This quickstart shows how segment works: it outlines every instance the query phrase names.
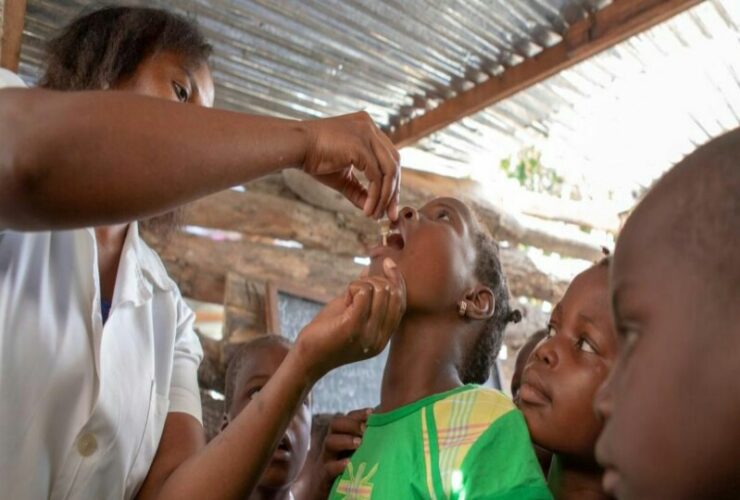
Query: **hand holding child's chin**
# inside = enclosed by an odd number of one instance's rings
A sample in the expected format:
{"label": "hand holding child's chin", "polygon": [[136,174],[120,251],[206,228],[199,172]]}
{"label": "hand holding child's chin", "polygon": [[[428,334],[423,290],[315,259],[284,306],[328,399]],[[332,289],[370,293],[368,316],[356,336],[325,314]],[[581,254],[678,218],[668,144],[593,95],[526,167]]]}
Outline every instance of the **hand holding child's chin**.
{"label": "hand holding child's chin", "polygon": [[304,328],[298,338],[296,347],[304,362],[309,376],[317,379],[336,367],[370,358],[382,352],[390,338],[391,334],[396,330],[406,308],[406,291],[404,279],[393,261],[386,259],[383,268],[384,276],[363,276],[349,285],[345,294],[329,302],[309,325]]}

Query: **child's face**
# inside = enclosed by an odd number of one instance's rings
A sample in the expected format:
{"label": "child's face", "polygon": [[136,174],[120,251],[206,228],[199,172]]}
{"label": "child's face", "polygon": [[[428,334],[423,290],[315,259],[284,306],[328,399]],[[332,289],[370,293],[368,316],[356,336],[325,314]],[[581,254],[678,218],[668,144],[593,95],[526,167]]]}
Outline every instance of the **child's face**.
{"label": "child's face", "polygon": [[385,257],[391,258],[398,266],[406,281],[407,293],[407,312],[437,312],[447,310],[454,311],[466,290],[478,283],[474,276],[476,256],[473,238],[475,227],[473,216],[466,205],[454,198],[438,198],[426,204],[418,211],[409,207],[405,207],[392,227],[397,233],[388,238],[388,245],[371,249],[370,275],[382,275],[382,262]]}
{"label": "child's face", "polygon": [[[707,276],[701,266],[696,266],[687,250],[670,242],[666,222],[676,219],[670,213],[682,203],[679,192],[666,197],[664,191],[657,198],[651,193],[630,217],[618,240],[612,269],[611,296],[614,318],[620,341],[620,353],[611,376],[597,397],[597,408],[607,419],[597,446],[597,458],[605,468],[604,484],[606,489],[620,498],[720,498],[719,490],[738,492],[740,455],[740,354],[736,324],[737,310],[715,311],[709,305],[716,299],[706,283],[723,276]],[[724,225],[730,221],[706,221]],[[688,230],[684,236],[688,241],[692,236]]]}
{"label": "child's face", "polygon": [[541,330],[531,335],[526,341],[517,354],[514,373],[513,372],[511,383],[511,390],[512,398],[516,400],[518,395],[519,389],[521,385],[521,381],[522,373],[528,361],[531,354],[539,342],[545,337],[548,330]]}
{"label": "child's face", "polygon": [[[310,403],[308,399],[298,410],[291,421],[268,466],[260,479],[259,486],[274,489],[280,488],[294,482],[302,469],[309,448],[311,419]],[[236,377],[234,397],[231,409],[228,416],[229,420],[233,420],[248,404],[275,373],[288,352],[288,348],[282,344],[270,343],[255,348],[246,354],[248,358],[243,361],[243,366]]]}
{"label": "child's face", "polygon": [[525,417],[532,439],[536,444],[554,452],[594,460],[594,448],[602,423],[593,410],[593,402],[597,390],[606,377],[617,354],[616,336],[611,323],[608,299],[608,270],[606,266],[597,265],[578,275],[569,286],[563,298],[552,313],[548,336],[535,347],[523,372],[517,402]]}

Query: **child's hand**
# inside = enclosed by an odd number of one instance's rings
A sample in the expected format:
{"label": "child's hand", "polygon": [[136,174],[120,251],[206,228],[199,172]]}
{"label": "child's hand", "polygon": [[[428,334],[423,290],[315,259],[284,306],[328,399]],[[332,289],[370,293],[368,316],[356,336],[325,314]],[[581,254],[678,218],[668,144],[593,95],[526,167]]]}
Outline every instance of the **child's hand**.
{"label": "child's hand", "polygon": [[329,497],[335,478],[343,472],[349,462],[349,458],[360,445],[368,415],[372,412],[369,408],[350,412],[346,415],[338,414],[333,417],[329,425],[328,431],[323,443],[317,444],[322,446],[321,461],[316,461],[312,468],[311,474],[313,479],[310,484],[309,490],[305,492],[301,498],[305,500],[314,500],[325,499]]}
{"label": "child's hand", "polygon": [[350,284],[345,295],[330,302],[309,325],[304,328],[298,338],[296,348],[305,364],[306,374],[316,380],[336,367],[372,357],[380,353],[386,345],[391,335],[396,329],[405,311],[406,303],[406,291],[404,279],[391,259],[386,258],[383,266],[384,276],[364,277]]}
{"label": "child's hand", "polygon": [[333,482],[335,478],[343,472],[349,462],[349,458],[360,445],[365,431],[367,418],[371,412],[371,409],[354,410],[346,415],[339,414],[334,416],[329,426],[329,430],[324,442],[322,457],[325,473],[329,482]]}

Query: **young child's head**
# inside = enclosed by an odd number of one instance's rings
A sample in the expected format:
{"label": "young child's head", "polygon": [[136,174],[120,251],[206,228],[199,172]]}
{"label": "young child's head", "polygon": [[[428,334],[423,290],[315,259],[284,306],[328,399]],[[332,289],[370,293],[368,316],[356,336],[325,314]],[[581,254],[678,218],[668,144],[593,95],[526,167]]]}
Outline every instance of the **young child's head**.
{"label": "young child's head", "polygon": [[740,201],[740,129],[710,142],[682,161],[659,181],[628,219],[616,244],[610,287],[613,314],[620,339],[620,355],[611,376],[597,397],[597,410],[607,419],[597,447],[597,457],[605,468],[604,487],[621,498],[736,498],[740,489],[740,389]]}
{"label": "young child's head", "polygon": [[548,335],[549,329],[545,328],[537,331],[530,335],[522,346],[518,351],[515,363],[515,369],[512,377],[510,391],[511,389],[512,398],[516,401],[521,383],[521,375],[532,352],[539,342]]}
{"label": "young child's head", "polygon": [[387,246],[376,247],[371,253],[370,273],[381,275],[383,258],[389,257],[397,264],[406,281],[407,305],[404,322],[420,317],[433,317],[441,324],[450,325],[451,347],[460,351],[461,364],[457,367],[462,381],[466,383],[482,383],[489,377],[491,365],[501,346],[503,331],[508,322],[520,320],[520,312],[510,309],[507,284],[498,256],[498,248],[494,240],[486,233],[477,219],[465,204],[455,198],[437,198],[417,210],[407,207],[401,210],[398,221],[392,224]]}
{"label": "young child's head", "polygon": [[608,281],[609,261],[605,259],[577,276],[569,286],[564,296],[552,312],[547,335],[534,349],[523,371],[517,403],[524,415],[534,443],[559,455],[571,457],[585,463],[595,463],[594,449],[597,438],[602,428],[602,423],[593,410],[594,397],[599,387],[606,378],[617,354],[617,338],[611,322],[608,295]]}
{"label": "young child's head", "polygon": [[[242,411],[265,385],[277,370],[291,347],[291,342],[285,338],[273,335],[266,335],[251,341],[240,347],[229,362],[226,377],[224,428]],[[261,477],[258,487],[263,490],[279,490],[294,484],[304,464],[310,445],[311,421],[310,403],[308,399],[295,414],[278,446],[267,468]]]}

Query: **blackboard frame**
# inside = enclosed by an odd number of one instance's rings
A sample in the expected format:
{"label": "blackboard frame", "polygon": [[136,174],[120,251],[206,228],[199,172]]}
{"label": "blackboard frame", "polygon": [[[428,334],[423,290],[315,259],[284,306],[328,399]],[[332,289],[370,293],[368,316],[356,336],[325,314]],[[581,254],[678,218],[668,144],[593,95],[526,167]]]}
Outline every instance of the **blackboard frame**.
{"label": "blackboard frame", "polygon": [[324,306],[334,298],[327,294],[323,294],[296,284],[282,281],[271,280],[266,282],[265,303],[266,310],[265,315],[267,322],[267,334],[282,335],[282,329],[280,325],[279,310],[279,294],[281,293],[304,299],[318,303]]}

